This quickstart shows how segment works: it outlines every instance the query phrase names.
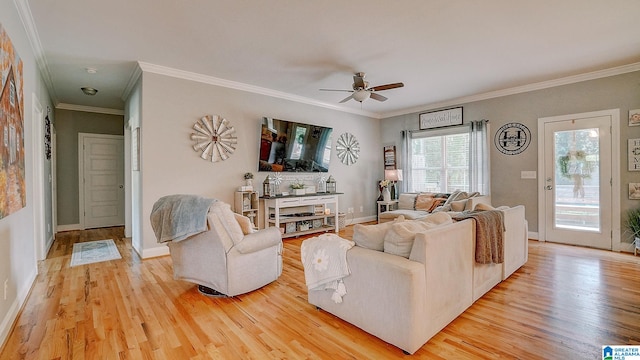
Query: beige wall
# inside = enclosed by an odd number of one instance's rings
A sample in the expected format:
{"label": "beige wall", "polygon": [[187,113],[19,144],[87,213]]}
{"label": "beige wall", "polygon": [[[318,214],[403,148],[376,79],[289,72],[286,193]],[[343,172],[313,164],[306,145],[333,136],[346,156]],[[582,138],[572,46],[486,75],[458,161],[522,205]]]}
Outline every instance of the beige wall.
{"label": "beige wall", "polygon": [[79,190],[78,167],[78,133],[88,133],[118,135],[124,135],[124,125],[123,116],[58,109],[56,110],[57,152],[57,221],[58,225],[74,225],[79,223]]}
{"label": "beige wall", "polygon": [[[529,231],[538,232],[538,203],[537,180],[520,179],[520,172],[524,170],[537,170],[538,152],[538,118],[620,108],[621,118],[620,130],[621,134],[620,143],[614,145],[620,147],[621,161],[621,172],[613,175],[620,179],[621,187],[621,208],[613,210],[623,212],[632,207],[640,207],[640,202],[628,200],[627,189],[629,182],[640,182],[640,173],[627,171],[627,138],[640,138],[640,127],[627,127],[628,110],[640,108],[640,71],[626,74],[491,99],[463,104],[463,116],[466,121],[473,120],[486,119],[490,120],[491,139],[492,143],[496,132],[504,123],[517,122],[526,125],[531,131],[533,139],[527,150],[518,155],[509,156],[499,153],[491,143],[491,190],[492,202],[497,205],[512,205],[523,204],[526,208],[526,217],[529,223]],[[401,144],[400,131],[404,129],[411,130],[418,129],[418,113],[414,113],[381,120],[382,143]],[[622,241],[630,241],[623,237]]]}
{"label": "beige wall", "polygon": [[[35,216],[41,212],[34,208],[34,141],[43,141],[39,138],[34,138],[33,100],[35,95],[42,107],[42,111],[46,114],[47,106],[51,106],[49,96],[39,72],[30,44],[13,1],[9,0],[0,0],[0,23],[4,28],[23,62],[24,98],[24,133],[26,196],[26,207],[0,220],[0,345],[4,342],[13,322],[25,300],[37,273],[36,253],[34,236]],[[45,159],[45,167],[42,171],[43,181],[48,177],[50,166]],[[4,299],[4,281],[7,281],[6,299]],[[46,204],[44,200],[40,198],[41,203]],[[43,195],[47,196],[46,189]]]}
{"label": "beige wall", "polygon": [[[142,169],[140,173],[141,204],[140,215],[143,256],[151,256],[166,246],[157,244],[148,219],[154,202],[162,196],[179,193],[197,194],[216,198],[232,204],[234,190],[243,183],[242,176],[245,172],[253,172],[255,184],[258,188],[268,173],[257,171],[260,122],[263,116],[333,127],[333,148],[329,171],[336,179],[340,196],[340,208],[344,213],[349,206],[355,209],[354,218],[373,217],[376,213],[376,200],[378,192],[375,182],[382,176],[382,148],[380,144],[379,120],[262,95],[251,93],[145,72],[142,76],[142,115],[140,120],[142,139]],[[215,163],[205,161],[193,150],[190,138],[193,124],[206,114],[216,114],[228,119],[237,131],[238,144],[235,153],[226,161]],[[360,158],[355,165],[347,166],[340,163],[335,152],[335,142],[338,136],[346,131],[356,136],[361,146]]]}

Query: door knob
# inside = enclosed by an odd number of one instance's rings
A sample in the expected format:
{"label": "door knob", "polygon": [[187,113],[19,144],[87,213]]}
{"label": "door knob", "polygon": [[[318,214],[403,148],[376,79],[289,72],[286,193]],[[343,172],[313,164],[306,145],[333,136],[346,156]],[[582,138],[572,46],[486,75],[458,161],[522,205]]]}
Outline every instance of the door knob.
{"label": "door knob", "polygon": [[545,190],[552,190],[553,188],[553,186],[549,185],[548,184],[545,188],[547,189]]}
{"label": "door knob", "polygon": [[119,185],[119,188],[122,189],[123,187],[123,185]]}

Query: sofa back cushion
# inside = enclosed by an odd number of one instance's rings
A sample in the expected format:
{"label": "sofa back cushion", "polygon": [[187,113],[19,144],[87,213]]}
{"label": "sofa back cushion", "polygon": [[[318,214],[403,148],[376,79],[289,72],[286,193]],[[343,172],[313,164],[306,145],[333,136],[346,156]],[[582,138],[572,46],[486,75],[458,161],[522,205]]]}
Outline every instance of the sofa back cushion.
{"label": "sofa back cushion", "polygon": [[380,251],[384,251],[384,240],[387,232],[393,224],[399,223],[404,221],[404,216],[401,215],[393,221],[374,225],[368,225],[358,224],[354,225],[354,231],[352,240],[356,243],[357,246],[373,250]]}
{"label": "sofa back cushion", "polygon": [[398,209],[407,210],[415,210],[415,203],[417,194],[415,193],[400,193],[398,199]]}
{"label": "sofa back cushion", "polygon": [[383,244],[385,253],[392,254],[408,258],[411,252],[416,234],[430,229],[439,226],[452,223],[453,221],[450,215],[446,213],[435,213],[427,216],[421,220],[407,221],[399,223],[392,223],[391,227],[386,233]]}

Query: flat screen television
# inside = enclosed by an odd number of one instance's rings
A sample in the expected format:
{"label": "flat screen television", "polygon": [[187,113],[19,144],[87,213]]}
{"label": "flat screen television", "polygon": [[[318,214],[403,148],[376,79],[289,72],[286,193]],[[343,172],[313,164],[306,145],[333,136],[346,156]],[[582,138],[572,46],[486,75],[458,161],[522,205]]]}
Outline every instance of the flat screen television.
{"label": "flat screen television", "polygon": [[264,117],[262,121],[260,137],[259,171],[288,172],[328,172],[331,152],[332,128],[289,121]]}

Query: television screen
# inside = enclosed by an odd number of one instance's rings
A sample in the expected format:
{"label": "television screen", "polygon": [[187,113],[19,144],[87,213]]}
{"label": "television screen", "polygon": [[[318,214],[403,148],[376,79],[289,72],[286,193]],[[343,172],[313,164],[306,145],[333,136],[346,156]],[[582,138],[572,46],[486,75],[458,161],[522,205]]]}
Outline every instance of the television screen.
{"label": "television screen", "polygon": [[290,172],[328,172],[330,157],[332,128],[294,122],[264,117],[262,123],[261,128],[259,162],[259,171]]}

